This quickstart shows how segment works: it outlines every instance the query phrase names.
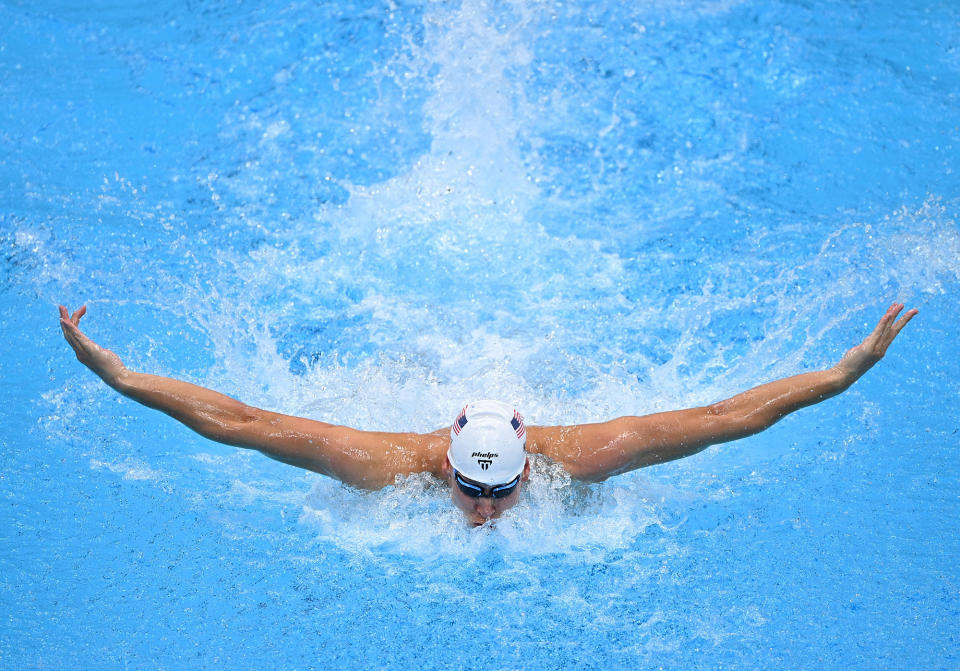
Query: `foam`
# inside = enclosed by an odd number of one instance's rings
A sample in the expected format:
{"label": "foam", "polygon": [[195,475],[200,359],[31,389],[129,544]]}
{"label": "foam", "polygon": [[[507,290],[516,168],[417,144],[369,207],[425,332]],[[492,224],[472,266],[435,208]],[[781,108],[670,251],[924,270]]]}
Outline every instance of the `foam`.
{"label": "foam", "polygon": [[612,549],[629,547],[649,526],[660,524],[655,505],[636,493],[635,483],[611,483],[600,488],[574,484],[561,468],[535,455],[532,461],[532,475],[517,506],[507,511],[502,518],[478,528],[468,527],[461,512],[451,504],[448,486],[425,474],[400,479],[397,484],[377,492],[359,492],[324,478],[316,480],[305,504],[300,522],[316,532],[318,538],[354,553],[400,554],[432,559],[447,557],[475,558],[495,547],[512,556],[534,555],[539,556],[569,552],[602,554]]}
{"label": "foam", "polygon": [[[398,348],[399,354],[366,358],[350,364],[327,361],[297,376],[289,370],[268,327],[237,331],[229,319],[210,321],[207,327],[218,344],[218,365],[226,382],[236,367],[246,363],[250,372],[239,384],[244,400],[264,400],[280,410],[365,429],[431,431],[446,425],[464,400],[488,395],[518,404],[531,424],[572,423],[708,403],[730,395],[770,377],[795,373],[807,362],[826,364],[852,342],[841,338],[833,348],[824,346],[862,313],[866,324],[883,306],[850,307],[848,292],[865,295],[890,282],[914,286],[919,293],[938,293],[955,276],[955,263],[923,240],[929,235],[949,252],[957,242],[956,228],[943,207],[933,200],[918,210],[899,211],[882,220],[889,226],[882,234],[851,218],[790,268],[762,278],[746,292],[721,280],[678,296],[667,312],[648,304],[637,305],[630,319],[639,323],[665,323],[683,332],[670,344],[672,356],[664,362],[632,358],[631,343],[617,344],[620,362],[605,366],[568,350],[571,325],[554,327],[555,340],[537,339],[532,328],[505,334],[494,326],[477,326],[454,338],[441,317],[396,295],[370,291],[351,308],[402,331],[406,322],[416,323],[416,334]],[[591,552],[595,549],[628,548],[639,538],[668,536],[695,502],[724,500],[736,495],[722,479],[703,474],[701,466],[682,462],[671,469],[676,476],[630,474],[586,489],[573,484],[545,463],[537,465],[523,501],[492,528],[468,529],[448,499],[446,487],[426,476],[411,477],[382,492],[359,493],[320,476],[313,480],[300,519],[319,539],[355,553],[477,557],[495,547],[510,555]],[[726,344],[732,333],[720,329],[727,315],[735,317],[748,309],[762,325],[763,337],[738,348]],[[794,301],[794,283],[805,274],[821,276],[833,273],[838,282],[823,287],[817,301]],[[741,474],[749,484],[765,481],[751,466],[733,457],[720,459],[734,481]],[[867,278],[845,264],[853,250],[880,271]],[[378,335],[386,347],[396,347],[397,333],[391,327]],[[560,375],[538,376],[538,368],[547,359]],[[255,488],[243,488],[250,501],[272,499]],[[719,344],[713,351],[699,355],[703,342]],[[690,477],[693,483],[684,489],[672,482]],[[856,338],[867,333],[858,327],[849,330]],[[545,237],[545,244],[565,244]],[[919,277],[935,281],[912,284]]]}
{"label": "foam", "polygon": [[160,483],[167,477],[162,471],[154,469],[144,460],[131,457],[127,457],[120,461],[110,462],[92,458],[89,461],[91,469],[104,469],[122,476],[123,480],[142,481]]}

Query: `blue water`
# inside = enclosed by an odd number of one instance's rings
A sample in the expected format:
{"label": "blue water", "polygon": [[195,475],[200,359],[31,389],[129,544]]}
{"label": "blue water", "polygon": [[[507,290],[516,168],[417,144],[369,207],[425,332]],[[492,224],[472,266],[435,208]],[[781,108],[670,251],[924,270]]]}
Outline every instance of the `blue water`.
{"label": "blue water", "polygon": [[[952,2],[516,2],[94,1],[0,1],[0,619],[0,668],[280,669],[373,668],[956,669],[960,663],[960,480],[958,470],[960,214],[960,9]],[[381,492],[362,493],[254,454],[214,444],[110,391],[76,362],[59,335],[55,305],[89,305],[84,329],[135,368],[211,386],[257,406],[368,429],[428,431],[447,425],[465,400],[484,396],[515,402],[531,424],[573,423],[710,403],[768,379],[831,365],[866,333],[893,299],[922,310],[880,364],[846,394],[794,415],[764,434],[587,487],[540,459],[522,503],[492,529],[466,529],[441,483],[415,476]]]}

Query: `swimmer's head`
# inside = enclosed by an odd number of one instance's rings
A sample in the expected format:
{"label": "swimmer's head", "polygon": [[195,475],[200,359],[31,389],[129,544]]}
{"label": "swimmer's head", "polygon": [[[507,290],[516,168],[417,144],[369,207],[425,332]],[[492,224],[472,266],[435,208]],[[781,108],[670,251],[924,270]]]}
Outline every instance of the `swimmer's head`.
{"label": "swimmer's head", "polygon": [[518,501],[521,483],[529,477],[529,464],[525,450],[526,431],[521,414],[511,406],[498,401],[482,400],[467,404],[454,421],[450,435],[451,440],[445,465],[454,503],[466,513],[472,523],[480,524],[499,515]]}
{"label": "swimmer's head", "polygon": [[523,472],[526,461],[525,445],[526,431],[522,417],[516,409],[502,402],[490,400],[482,400],[467,404],[454,421],[450,434],[450,445],[447,457],[452,467],[471,480],[486,485],[498,485],[509,482]]}

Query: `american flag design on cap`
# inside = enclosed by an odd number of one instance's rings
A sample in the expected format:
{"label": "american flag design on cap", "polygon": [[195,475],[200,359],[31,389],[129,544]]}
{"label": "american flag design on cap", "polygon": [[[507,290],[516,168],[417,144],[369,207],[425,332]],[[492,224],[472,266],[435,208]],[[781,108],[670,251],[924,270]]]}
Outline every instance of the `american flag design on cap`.
{"label": "american flag design on cap", "polygon": [[514,429],[516,433],[518,439],[522,439],[525,432],[525,427],[523,422],[523,418],[518,411],[514,409],[514,416],[511,421],[511,425]]}
{"label": "american flag design on cap", "polygon": [[452,428],[455,435],[458,436],[463,428],[467,422],[466,414],[468,405],[464,406],[460,413],[455,420]]}

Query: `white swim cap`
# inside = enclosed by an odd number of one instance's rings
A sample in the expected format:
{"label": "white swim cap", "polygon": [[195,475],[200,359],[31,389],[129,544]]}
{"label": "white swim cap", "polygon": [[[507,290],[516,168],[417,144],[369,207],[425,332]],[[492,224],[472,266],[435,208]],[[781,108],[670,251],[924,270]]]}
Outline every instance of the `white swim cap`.
{"label": "white swim cap", "polygon": [[451,439],[448,458],[453,468],[471,480],[488,485],[508,483],[523,471],[526,461],[526,455],[524,449],[526,434],[522,416],[510,405],[495,400],[482,400],[466,404],[451,427]]}

